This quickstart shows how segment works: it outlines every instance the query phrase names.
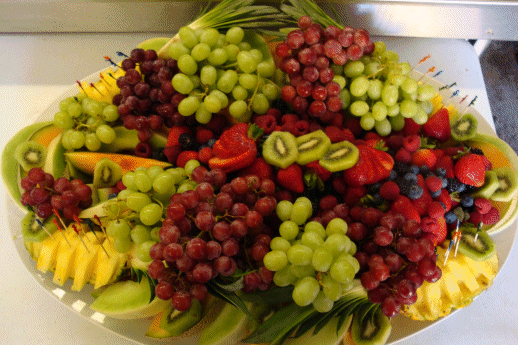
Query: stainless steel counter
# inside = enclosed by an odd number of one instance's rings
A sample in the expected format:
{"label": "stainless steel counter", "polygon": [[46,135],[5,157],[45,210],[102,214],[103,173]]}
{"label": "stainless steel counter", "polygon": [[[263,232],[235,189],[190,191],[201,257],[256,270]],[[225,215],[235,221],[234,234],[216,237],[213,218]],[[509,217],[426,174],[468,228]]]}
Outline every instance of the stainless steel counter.
{"label": "stainless steel counter", "polygon": [[[404,0],[350,1],[333,0],[334,5],[346,23],[355,27],[366,27],[373,35],[394,36],[474,39],[505,40],[518,40],[518,1],[456,0],[424,0],[408,1]],[[34,0],[24,1],[0,0],[0,32],[169,32],[174,31],[197,13],[199,2],[195,1],[105,1],[100,2],[88,1],[75,2]]]}

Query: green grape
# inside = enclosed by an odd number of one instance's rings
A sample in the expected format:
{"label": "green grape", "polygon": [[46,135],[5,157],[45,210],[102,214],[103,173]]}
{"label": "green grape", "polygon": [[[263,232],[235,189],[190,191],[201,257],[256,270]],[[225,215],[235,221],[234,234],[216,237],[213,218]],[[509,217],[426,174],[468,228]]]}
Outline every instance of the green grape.
{"label": "green grape", "polygon": [[243,100],[236,100],[230,104],[229,111],[230,115],[235,118],[239,118],[244,115],[247,111],[247,105],[245,101]]}
{"label": "green grape", "polygon": [[93,117],[97,117],[101,115],[103,110],[103,108],[99,101],[93,100],[92,100],[84,110],[89,116]]}
{"label": "green grape", "polygon": [[312,259],[312,265],[315,269],[316,270],[320,272],[327,272],[329,269],[333,261],[333,257],[331,252],[325,248],[324,247],[320,247],[320,248],[315,249]]}
{"label": "green grape", "polygon": [[353,102],[357,101],[361,101],[366,102],[369,100],[368,94],[366,92],[365,94],[359,97],[353,96],[351,96],[351,98]]}
{"label": "green grape", "polygon": [[325,228],[323,226],[321,223],[313,221],[306,223],[304,230],[305,233],[312,232],[313,232],[317,234],[323,239],[325,239],[327,237]]}
{"label": "green grape", "polygon": [[385,52],[386,50],[386,46],[384,42],[380,41],[373,43],[375,44],[375,48],[372,54],[373,56],[379,55]]}
{"label": "green grape", "polygon": [[326,231],[327,236],[329,236],[333,234],[341,234],[345,235],[347,232],[348,226],[346,222],[342,219],[340,218],[334,218],[327,224]]}
{"label": "green grape", "polygon": [[66,150],[73,150],[72,146],[70,145],[69,138],[71,131],[72,130],[66,130],[63,134],[61,140],[61,142],[63,146]]}
{"label": "green grape", "polygon": [[84,97],[82,101],[81,100],[81,104],[83,108],[92,102],[92,99],[88,97]]}
{"label": "green grape", "polygon": [[386,50],[380,54],[380,58],[382,62],[382,63],[393,62],[397,62],[399,61],[399,57],[398,54],[393,51],[390,51]]}
{"label": "green grape", "polygon": [[320,291],[320,287],[318,282],[315,278],[311,277],[305,277],[296,283],[294,290],[293,289],[292,297],[295,303],[300,306],[306,306],[312,303]]}
{"label": "green grape", "polygon": [[178,59],[177,63],[178,65],[178,69],[183,73],[187,75],[191,75],[195,74],[198,68],[198,66],[196,60],[190,55],[183,55]]}
{"label": "green grape", "polygon": [[250,44],[247,42],[241,41],[243,42],[238,43],[238,48],[243,52],[248,51],[252,49]]}
{"label": "green grape", "polygon": [[369,109],[369,105],[364,101],[355,101],[350,105],[349,110],[350,113],[355,116],[361,116],[362,118],[368,113]]}
{"label": "green grape", "polygon": [[382,136],[387,136],[391,133],[392,127],[390,121],[386,118],[380,121],[376,121],[374,127],[377,133]]}
{"label": "green grape", "polygon": [[207,124],[212,118],[212,113],[206,110],[206,109],[203,103],[202,102],[196,111],[195,116],[196,121],[199,123],[203,124]]}
{"label": "green grape", "polygon": [[95,133],[89,133],[85,135],[85,140],[84,144],[86,148],[90,151],[98,151],[101,147],[102,143],[101,142]]}
{"label": "green grape", "polygon": [[342,284],[334,280],[328,275],[323,275],[322,282],[322,290],[326,297],[332,300],[332,301],[336,301],[341,298],[343,293],[342,288]]}
{"label": "green grape", "polygon": [[315,309],[316,310],[321,313],[325,313],[330,311],[333,307],[334,303],[334,301],[326,297],[323,291],[320,291],[317,296],[314,300],[312,304]]}
{"label": "green grape", "polygon": [[108,105],[103,109],[102,116],[105,121],[110,122],[116,121],[119,117],[117,106],[111,104],[109,105]]}
{"label": "green grape", "polygon": [[131,240],[129,236],[125,237],[116,237],[113,241],[113,246],[115,250],[119,253],[124,253],[128,252],[131,248],[132,244]]}
{"label": "green grape", "polygon": [[238,44],[243,40],[244,36],[244,31],[242,28],[238,27],[231,27],[227,32],[225,36],[226,41],[229,43],[234,44]]}
{"label": "green grape", "polygon": [[306,197],[298,197],[295,201],[295,203],[297,203],[305,205],[310,213],[312,212],[312,208],[313,208],[311,201],[311,200]]}
{"label": "green grape", "polygon": [[397,103],[389,107],[387,107],[387,116],[389,117],[393,117],[399,115],[400,109],[399,104]]}
{"label": "green grape", "polygon": [[332,64],[328,67],[333,71],[334,75],[343,75],[344,71],[344,66],[342,65],[337,65],[339,64],[330,63]]}
{"label": "green grape", "polygon": [[204,98],[203,103],[204,107],[208,112],[213,113],[218,113],[221,109],[221,103],[219,99],[219,98],[214,95],[208,95]]}
{"label": "green grape", "polygon": [[248,51],[243,51],[242,49],[237,56],[237,62],[240,69],[242,71],[245,73],[250,73],[254,72],[257,68],[258,63],[253,55]]}
{"label": "green grape", "polygon": [[276,285],[281,287],[288,286],[293,284],[297,281],[297,277],[291,272],[289,267],[286,267],[274,273],[273,280],[273,281]]}
{"label": "green grape", "polygon": [[261,61],[263,61],[263,55],[260,50],[256,49],[251,49],[249,52],[255,60],[258,65]]}
{"label": "green grape", "polygon": [[392,70],[388,72],[387,76],[387,80],[393,85],[399,86],[402,85],[406,78],[401,72],[396,69],[392,69]]}
{"label": "green grape", "polygon": [[354,241],[351,241],[351,248],[350,246],[349,252],[351,255],[355,255],[357,251],[357,247]]}
{"label": "green grape", "polygon": [[402,62],[398,64],[399,70],[400,70],[402,74],[407,75],[412,69],[411,65],[407,62]]}
{"label": "green grape", "polygon": [[139,191],[146,193],[150,191],[152,187],[152,181],[145,171],[135,171],[135,173],[134,182]]}
{"label": "green grape", "polygon": [[366,113],[368,114],[363,115],[360,119],[360,125],[362,128],[363,129],[367,131],[371,130],[374,126],[375,124],[375,120],[370,112]]}
{"label": "green grape", "polygon": [[194,114],[197,110],[200,105],[200,102],[197,96],[190,96],[186,98],[185,98],[179,103],[178,107],[178,111],[181,115],[185,116],[189,116]]}
{"label": "green grape", "polygon": [[164,170],[166,171],[165,172],[170,174],[172,175],[174,180],[174,184],[178,184],[180,183],[187,178],[186,174],[184,169],[180,167],[176,167],[178,168]]}
{"label": "green grape", "polygon": [[186,75],[182,73],[178,73],[173,76],[172,80],[172,84],[175,90],[184,95],[189,94],[194,88],[194,84],[190,78]]}
{"label": "green grape", "polygon": [[212,48],[212,47],[216,46],[217,43],[219,38],[219,31],[213,28],[206,28],[201,34],[200,38],[200,42],[207,44],[208,46]]}
{"label": "green grape", "polygon": [[392,105],[396,104],[399,95],[398,91],[398,87],[394,85],[384,85],[382,89],[381,96],[382,101],[388,106],[392,106]]}
{"label": "green grape", "polygon": [[418,107],[416,103],[414,101],[405,99],[400,104],[400,113],[403,117],[408,118],[412,118],[417,112]]}
{"label": "green grape", "polygon": [[311,260],[313,253],[310,247],[300,244],[295,244],[288,249],[287,253],[288,261],[294,265],[300,266],[307,265],[311,264]]}
{"label": "green grape", "polygon": [[63,130],[68,130],[73,128],[74,126],[74,121],[69,114],[63,111],[59,111],[61,112],[57,112],[54,116],[53,124],[58,128],[59,128]]}
{"label": "green grape", "polygon": [[420,107],[418,105],[416,113],[412,118],[417,124],[422,125],[428,121],[428,116],[424,110]]}
{"label": "green grape", "polygon": [[60,101],[59,106],[60,111],[65,112],[67,111],[69,105],[73,102],[76,102],[72,99],[74,98],[67,98]]}
{"label": "green grape", "polygon": [[401,90],[405,92],[406,93],[411,94],[417,91],[418,86],[417,81],[410,77],[406,77],[402,84],[400,86]]}
{"label": "green grape", "polygon": [[140,221],[145,225],[151,226],[155,224],[161,220],[163,212],[163,209],[161,205],[155,203],[151,203],[145,206],[144,206],[140,212]]}
{"label": "green grape", "polygon": [[87,121],[86,122],[86,126],[91,130],[89,131],[94,131],[102,125],[106,125],[106,121],[102,120],[101,118],[95,117],[88,117]]}
{"label": "green grape", "polygon": [[191,81],[192,81],[193,85],[194,88],[193,93],[197,94],[201,94],[203,92],[200,90],[196,88],[199,88],[201,84],[200,78],[196,75],[192,75],[188,76]]}
{"label": "green grape", "polygon": [[372,79],[374,80],[369,80],[369,86],[367,92],[368,97],[373,100],[377,100],[381,98],[381,92],[383,84],[382,83],[379,79]]}
{"label": "green grape", "polygon": [[131,228],[126,220],[122,219],[117,219],[115,220],[111,220],[106,227],[106,231],[108,235],[115,238],[115,239],[120,238],[129,238],[131,230]]}
{"label": "green grape", "polygon": [[254,96],[251,103],[252,108],[255,113],[260,114],[266,114],[270,107],[269,101],[265,95],[259,92],[254,95]]}
{"label": "green grape", "polygon": [[84,93],[79,93],[74,96],[70,97],[67,97],[68,100],[69,98],[71,102],[74,101],[79,102],[77,103],[82,103],[82,101],[88,96]]}
{"label": "green grape", "polygon": [[153,180],[153,190],[159,193],[164,194],[170,191],[174,188],[175,180],[173,176],[169,173],[164,171],[164,172],[159,173]]}
{"label": "green grape", "polygon": [[153,241],[150,240],[143,243],[139,244],[137,248],[136,253],[137,258],[143,262],[150,262],[153,260],[150,256],[150,251],[151,247],[157,242]]}
{"label": "green grape", "polygon": [[160,232],[161,227],[153,227],[150,232],[150,236],[151,240],[155,241],[156,242],[161,242],[161,239],[159,234]]}
{"label": "green grape", "polygon": [[103,110],[109,105],[111,104],[105,101],[101,101],[100,103]]}
{"label": "green grape", "polygon": [[236,71],[232,70],[228,70],[223,73],[223,74],[219,79],[217,82],[217,88],[221,91],[225,93],[230,93],[236,84],[238,80],[238,75]]}
{"label": "green grape", "polygon": [[427,115],[430,115],[432,113],[433,109],[433,104],[429,101],[418,101],[417,103],[423,110]]}
{"label": "green grape", "polygon": [[[122,201],[125,203],[125,202],[129,194],[130,195],[132,193],[137,192],[137,190],[134,190],[126,188],[127,189],[125,189],[121,191],[117,194],[117,199],[118,201]],[[126,209],[127,207],[126,203],[125,205]]]}
{"label": "green grape", "polygon": [[187,175],[188,176],[190,177],[192,174],[193,170],[201,165],[199,161],[194,159],[192,159],[187,162],[186,163],[184,168]]}
{"label": "green grape", "polygon": [[360,60],[365,65],[369,64],[372,60],[369,55],[364,55],[360,58],[359,62]]}
{"label": "green grape", "polygon": [[138,192],[131,192],[126,198],[126,204],[129,209],[136,212],[141,212],[144,207],[148,205],[152,202],[150,198],[147,194]]}
{"label": "green grape", "polygon": [[272,101],[276,100],[279,96],[279,91],[278,86],[277,86],[272,83],[268,83],[264,85],[263,85],[261,89],[262,94],[269,100],[267,101]]}
{"label": "green grape", "polygon": [[164,172],[163,168],[159,166],[151,166],[146,171],[151,180],[154,180],[159,174]]}
{"label": "green grape", "polygon": [[326,239],[323,247],[330,252],[333,256],[335,259],[343,250],[348,251],[348,247],[350,244],[350,240],[346,235],[336,233],[331,235]]}
{"label": "green grape", "polygon": [[365,66],[364,74],[368,76],[374,76],[379,72],[381,71],[381,68],[379,63],[377,62],[371,62]]}
{"label": "green grape", "polygon": [[354,277],[355,273],[354,267],[349,263],[345,261],[339,261],[332,264],[329,270],[329,274],[332,279],[340,283],[347,283],[351,281]]}
{"label": "green grape", "polygon": [[278,250],[286,252],[291,246],[291,245],[288,240],[285,239],[281,237],[275,237],[271,240],[270,245],[271,250]]}
{"label": "green grape", "polygon": [[124,185],[128,189],[137,190],[137,188],[134,182],[135,174],[134,172],[126,172],[122,177],[122,181]]}
{"label": "green grape", "polygon": [[209,55],[211,51],[211,47],[208,44],[204,43],[199,43],[191,50],[190,54],[193,59],[198,62],[202,61],[208,58]]}
{"label": "green grape", "polygon": [[305,203],[295,202],[292,208],[291,213],[290,220],[297,224],[298,225],[302,225],[311,217],[312,211],[312,207],[308,207]]}
{"label": "green grape", "polygon": [[151,240],[150,232],[149,228],[143,225],[136,225],[131,231],[130,235],[133,242],[140,244],[145,242]]}
{"label": "green grape", "polygon": [[75,130],[71,130],[68,138],[69,144],[72,148],[73,149],[77,149],[82,148],[85,142],[85,137],[83,132]]}
{"label": "green grape", "polygon": [[227,53],[228,61],[232,61],[230,62],[236,61],[238,53],[240,51],[238,46],[234,44],[228,44],[223,47]]}
{"label": "green grape", "polygon": [[200,69],[200,80],[203,85],[208,86],[214,85],[217,79],[217,72],[215,67],[208,65],[205,66]]}
{"label": "green grape", "polygon": [[76,102],[71,102],[72,103],[69,103],[67,109],[66,107],[66,111],[71,118],[77,118],[81,116],[83,111],[82,105]]}
{"label": "green grape", "polygon": [[359,272],[360,268],[360,265],[358,261],[352,254],[348,253],[343,253],[339,258],[340,260],[344,260],[353,266],[355,274]]}
{"label": "green grape", "polygon": [[346,109],[349,107],[351,100],[350,94],[348,90],[346,89],[342,89],[339,94],[339,98],[341,99],[342,107],[342,109]]}
{"label": "green grape", "polygon": [[424,85],[419,85],[417,91],[417,99],[420,101],[427,101],[431,100],[434,96],[436,92],[434,87],[431,85],[426,84]]}
{"label": "green grape", "polygon": [[198,44],[199,42],[198,38],[195,31],[191,28],[187,26],[183,26],[178,32],[178,34],[183,45],[188,48],[192,48]]}
{"label": "green grape", "polygon": [[351,95],[355,96],[356,97],[360,97],[364,95],[367,91],[369,87],[369,80],[364,76],[359,76],[361,77],[356,77],[351,83],[349,88]]}
{"label": "green grape", "polygon": [[289,220],[284,222],[280,224],[279,231],[280,236],[287,240],[292,240],[296,238],[299,232],[299,228],[297,224],[293,221]]}
{"label": "green grape", "polygon": [[187,180],[185,180],[181,182],[177,190],[177,193],[182,193],[185,191],[190,190],[194,190],[197,184],[193,181]]}
{"label": "green grape", "polygon": [[315,250],[324,244],[324,240],[321,236],[314,232],[304,232],[301,237],[301,243],[306,246],[310,248],[314,251]]}
{"label": "green grape", "polygon": [[137,167],[134,171],[135,172],[142,171],[147,173],[147,168],[143,166],[141,166]]}
{"label": "green grape", "polygon": [[258,63],[257,68],[257,72],[259,76],[266,78],[270,78],[274,75],[275,71],[275,63],[268,61],[262,61]]}
{"label": "green grape", "polygon": [[214,96],[216,96],[219,100],[221,104],[221,108],[223,109],[227,107],[229,102],[227,95],[219,90],[212,90],[209,95]]}
{"label": "green grape", "polygon": [[278,251],[271,251],[266,254],[263,259],[264,266],[269,270],[272,271],[279,271],[286,267],[288,263],[288,260],[287,255],[284,251],[280,251],[276,250]]}
{"label": "green grape", "polygon": [[372,114],[373,118],[377,121],[381,121],[385,119],[387,116],[387,108],[385,104],[383,102],[379,101],[372,106]]}
{"label": "green grape", "polygon": [[228,56],[226,50],[222,48],[216,48],[210,52],[208,59],[208,61],[211,65],[218,66],[222,65],[228,60]]}
{"label": "green grape", "polygon": [[113,142],[116,138],[116,133],[113,128],[105,124],[103,124],[98,127],[95,132],[97,136],[102,143],[109,144]]}
{"label": "green grape", "polygon": [[280,220],[283,221],[289,220],[290,218],[293,205],[290,201],[286,200],[283,200],[278,203],[277,204],[276,209],[276,213]]}
{"label": "green grape", "polygon": [[219,34],[219,37],[215,46],[215,48],[223,48],[227,43],[225,39],[225,35],[223,34]]}
{"label": "green grape", "polygon": [[299,265],[301,266],[293,265],[289,265],[289,269],[293,275],[300,279],[309,276],[314,276],[316,272],[312,265]]}
{"label": "green grape", "polygon": [[240,85],[244,87],[245,89],[249,90],[254,89],[257,85],[258,80],[257,75],[245,73],[244,73],[240,75],[238,80]]}
{"label": "green grape", "polygon": [[349,61],[349,62],[345,64],[343,72],[346,77],[351,78],[355,78],[359,76],[363,73],[365,69],[365,65],[360,61]]}
{"label": "green grape", "polygon": [[409,94],[403,91],[401,91],[401,95],[403,96],[403,99],[411,100],[412,101],[416,101],[417,99],[417,91]]}

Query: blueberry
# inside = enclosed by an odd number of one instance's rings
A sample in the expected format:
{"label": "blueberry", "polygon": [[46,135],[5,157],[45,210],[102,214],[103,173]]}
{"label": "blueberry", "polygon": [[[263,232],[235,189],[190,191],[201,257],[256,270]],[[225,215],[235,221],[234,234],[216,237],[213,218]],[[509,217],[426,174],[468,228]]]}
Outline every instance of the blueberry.
{"label": "blueberry", "polygon": [[371,205],[375,207],[380,206],[383,204],[384,200],[380,195],[381,194],[377,193],[372,195],[372,200]]}
{"label": "blueberry", "polygon": [[423,190],[419,185],[415,184],[411,186],[408,194],[408,198],[413,199],[419,199],[422,195],[423,194]]}
{"label": "blueberry", "polygon": [[424,165],[423,164],[420,168],[421,173],[425,174],[430,172],[430,170],[428,166]]}
{"label": "blueberry", "polygon": [[216,141],[216,139],[210,139],[207,143],[208,146],[212,148]]}
{"label": "blueberry", "polygon": [[111,193],[110,195],[109,193],[108,199],[112,199],[117,197],[118,194],[116,193]]}
{"label": "blueberry", "polygon": [[442,187],[443,188],[447,188],[448,184],[448,180],[445,178],[441,178],[442,184],[441,188]]}
{"label": "blueberry", "polygon": [[393,181],[398,177],[398,173],[394,170],[391,170],[389,176],[388,180],[389,178],[389,180]]}
{"label": "blueberry", "polygon": [[460,192],[461,185],[463,185],[462,183],[455,178],[448,178],[448,184],[447,188],[449,193],[458,192]]}
{"label": "blueberry", "polygon": [[445,177],[446,175],[446,170],[443,168],[438,168],[437,170],[436,168],[435,174],[439,177]]}
{"label": "blueberry", "polygon": [[435,192],[431,192],[430,194],[432,198],[436,198],[437,197],[441,194],[441,190],[439,190]]}
{"label": "blueberry", "polygon": [[466,208],[473,206],[474,201],[472,197],[468,195],[467,195],[463,197],[462,196],[461,202],[462,206]]}
{"label": "blueberry", "polygon": [[409,171],[410,172],[417,175],[420,171],[419,167],[415,165],[411,165],[413,166],[410,166]]}
{"label": "blueberry", "polygon": [[408,181],[417,182],[417,175],[413,173],[411,173],[409,172],[404,175],[403,179]]}
{"label": "blueberry", "polygon": [[457,221],[457,217],[456,214],[451,211],[449,211],[444,215],[446,223],[449,224],[451,224]]}
{"label": "blueberry", "polygon": [[380,182],[373,184],[369,186],[368,186],[367,190],[368,194],[373,195],[379,192],[379,190],[381,187],[381,183]]}
{"label": "blueberry", "polygon": [[404,162],[396,161],[394,164],[394,168],[399,175],[402,175],[408,171],[408,165],[405,163]]}

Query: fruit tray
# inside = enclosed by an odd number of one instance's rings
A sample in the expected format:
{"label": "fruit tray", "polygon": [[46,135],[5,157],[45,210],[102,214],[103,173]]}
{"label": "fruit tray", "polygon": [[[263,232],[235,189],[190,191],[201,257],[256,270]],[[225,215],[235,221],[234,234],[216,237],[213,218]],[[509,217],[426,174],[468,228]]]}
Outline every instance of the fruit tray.
{"label": "fruit tray", "polygon": [[[88,308],[94,299],[91,295],[92,287],[88,286],[80,292],[71,292],[70,287],[70,281],[66,283],[63,288],[58,287],[52,283],[52,273],[43,274],[37,270],[34,263],[28,254],[21,239],[15,239],[14,243],[22,261],[30,273],[41,286],[46,291],[73,312],[88,320],[97,326],[114,333],[130,341],[141,344],[163,344],[163,341],[148,338],[144,335],[149,325],[151,318],[138,320],[117,320],[107,317]],[[433,322],[417,322],[400,315],[392,320],[392,332],[387,344],[396,344],[413,335],[446,320],[448,316]],[[498,254],[500,268],[504,265],[509,255],[516,233],[517,225],[516,221],[498,233],[492,234]],[[7,208],[9,229],[13,238],[19,235],[19,223],[25,212],[17,207],[13,202],[7,202]],[[53,114],[58,110],[60,99],[77,94],[77,85],[72,85],[35,120],[43,121],[52,119]],[[479,131],[489,135],[495,136],[494,130],[475,109],[471,108],[470,112],[479,120]],[[196,344],[196,337],[190,338],[178,338],[174,343],[179,345]],[[89,83],[98,80],[99,71],[82,80]],[[444,85],[435,80],[431,79],[427,82],[438,88]],[[453,103],[461,112],[465,110],[467,104],[457,104]],[[442,95],[447,99],[451,95],[451,91],[446,90]],[[418,72],[413,72],[417,79],[422,75]],[[518,168],[518,161],[513,161],[513,165]],[[515,199],[513,208],[516,203]]]}

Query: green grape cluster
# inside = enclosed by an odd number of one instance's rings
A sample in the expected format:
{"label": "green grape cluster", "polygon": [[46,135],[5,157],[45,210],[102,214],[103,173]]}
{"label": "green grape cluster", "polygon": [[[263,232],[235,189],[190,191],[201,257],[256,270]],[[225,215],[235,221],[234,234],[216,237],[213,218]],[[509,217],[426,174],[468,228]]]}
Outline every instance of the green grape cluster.
{"label": "green grape cluster", "polygon": [[[197,184],[188,178],[186,169],[180,167],[166,170],[158,166],[148,168],[140,167],[123,175],[122,181],[126,189],[120,191],[116,199],[114,199],[106,206],[108,215],[111,220],[107,223],[106,230],[108,235],[114,237],[114,247],[118,252],[125,253],[132,248],[133,243],[137,244],[136,253],[138,258],[144,262],[150,262],[149,250],[153,244],[160,242],[159,232],[166,208],[171,196],[176,193],[194,189]],[[189,169],[196,165],[197,161],[191,160]]]}
{"label": "green grape cluster", "polygon": [[266,268],[274,272],[273,282],[279,286],[285,286],[294,285],[292,296],[295,303],[300,306],[312,305],[318,312],[328,312],[342,295],[351,288],[354,277],[360,267],[358,261],[353,256],[356,251],[356,245],[346,236],[347,230],[347,223],[339,217],[330,221],[325,228],[322,224],[312,221],[306,223],[312,212],[311,202],[306,198],[300,197],[292,204],[287,201],[280,201],[277,207],[277,214],[282,221],[279,230],[280,236],[272,239],[270,245],[271,251],[265,255],[263,261]]}
{"label": "green grape cluster", "polygon": [[242,122],[248,121],[252,115],[252,111],[259,114],[265,114],[270,107],[270,103],[279,97],[279,90],[276,84],[269,80],[275,73],[275,62],[265,60],[261,51],[253,48],[245,39],[245,31],[239,27],[233,27],[223,35],[213,28],[194,30],[188,27],[182,27],[179,31],[180,40],[169,47],[169,54],[173,59],[177,60],[179,71],[172,79],[172,84],[176,91],[187,96],[178,106],[178,111],[181,115],[189,116],[194,114],[198,122],[204,124],[209,122],[213,114],[219,112],[228,106],[230,115]]}
{"label": "green grape cluster", "polygon": [[90,151],[98,151],[103,143],[108,144],[112,143],[116,137],[116,133],[109,123],[119,120],[118,110],[115,105],[102,102],[92,99],[83,94],[80,94],[74,97],[69,97],[61,101],[59,105],[60,111],[55,114],[53,122],[55,126],[63,130],[62,141],[63,147],[67,150],[75,150],[84,147]]}
{"label": "green grape cluster", "polygon": [[360,126],[367,131],[374,129],[379,135],[388,136],[392,130],[397,131],[403,129],[405,118],[410,118],[419,124],[425,124],[433,108],[431,101],[436,92],[433,86],[420,83],[408,74],[412,69],[407,62],[399,63],[399,57],[395,52],[387,50],[384,42],[376,42],[374,51],[370,56],[364,55],[359,61],[349,61],[343,66],[331,66],[336,75],[343,79],[337,80],[342,88],[339,96],[342,101],[342,109],[347,109],[351,115],[360,117]]}

